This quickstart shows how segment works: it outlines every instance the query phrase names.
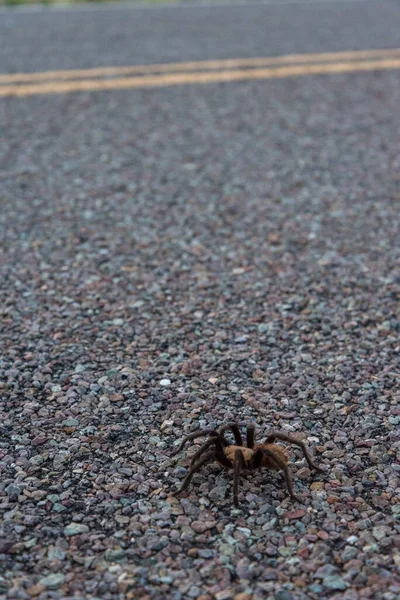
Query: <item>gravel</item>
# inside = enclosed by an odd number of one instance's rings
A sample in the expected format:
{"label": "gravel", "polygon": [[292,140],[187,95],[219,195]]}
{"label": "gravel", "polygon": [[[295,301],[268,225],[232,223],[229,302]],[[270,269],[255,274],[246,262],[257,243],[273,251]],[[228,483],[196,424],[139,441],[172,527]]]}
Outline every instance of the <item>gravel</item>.
{"label": "gravel", "polygon": [[[0,110],[7,148],[1,163],[2,199],[2,329],[0,449],[0,591],[6,598],[140,600],[310,600],[397,599],[400,587],[399,300],[400,296],[399,125],[400,88],[397,72],[141,91],[73,95],[2,101]],[[172,459],[171,451],[185,434],[231,420],[256,423],[261,439],[272,426],[305,439],[325,474],[310,472],[297,448],[291,450],[294,485],[302,503],[290,503],[279,474],[256,472],[241,477],[239,509],[232,507],[232,476],[214,464],[206,465],[181,499],[171,496],[187,472],[193,445]]]}

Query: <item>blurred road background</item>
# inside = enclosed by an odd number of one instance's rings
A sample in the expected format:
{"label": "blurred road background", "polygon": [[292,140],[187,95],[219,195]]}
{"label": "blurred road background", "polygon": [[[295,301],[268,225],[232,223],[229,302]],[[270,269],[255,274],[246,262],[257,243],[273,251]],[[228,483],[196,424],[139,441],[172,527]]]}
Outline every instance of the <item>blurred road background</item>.
{"label": "blurred road background", "polygon": [[53,69],[65,69],[225,58],[234,58],[364,49],[395,48],[399,46],[398,22],[399,8],[396,1],[360,1],[351,2],[285,2],[237,4],[213,6],[209,5],[131,8],[117,4],[113,7],[87,5],[83,8],[36,10],[28,7],[26,12],[2,11],[1,16],[1,72],[42,71]]}
{"label": "blurred road background", "polygon": [[[0,11],[0,202],[2,299],[2,356],[0,370],[1,563],[0,592],[11,598],[53,598],[247,600],[398,599],[399,430],[400,166],[400,4],[396,1],[287,2],[140,8],[117,6]],[[197,427],[215,426],[227,420],[256,421],[264,432],[272,425],[307,439],[318,462],[329,468],[329,475],[313,477],[293,451],[295,489],[305,504],[290,504],[279,478],[258,473],[242,477],[239,510],[232,510],[230,475],[212,466],[205,467],[181,501],[171,497],[189,466],[184,452],[174,464],[168,456],[176,440]]]}

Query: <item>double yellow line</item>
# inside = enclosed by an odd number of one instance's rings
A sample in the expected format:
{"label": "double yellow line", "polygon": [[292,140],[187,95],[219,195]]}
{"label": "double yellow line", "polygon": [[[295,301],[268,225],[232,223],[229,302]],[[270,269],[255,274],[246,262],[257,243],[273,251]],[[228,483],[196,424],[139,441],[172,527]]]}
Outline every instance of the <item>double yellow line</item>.
{"label": "double yellow line", "polygon": [[216,60],[135,66],[111,67],[103,67],[87,69],[8,74],[0,74],[0,97],[20,97],[44,94],[61,94],[74,92],[142,88],[166,87],[176,85],[197,84],[281,78],[309,75],[338,74],[396,69],[400,69],[400,49],[387,49],[385,50],[369,50],[314,54],[302,54],[260,58]]}

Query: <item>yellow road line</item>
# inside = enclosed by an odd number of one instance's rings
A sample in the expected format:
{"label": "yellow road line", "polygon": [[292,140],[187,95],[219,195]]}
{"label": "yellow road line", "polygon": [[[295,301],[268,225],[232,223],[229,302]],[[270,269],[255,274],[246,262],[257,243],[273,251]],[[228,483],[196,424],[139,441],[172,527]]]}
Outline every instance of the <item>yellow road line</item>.
{"label": "yellow road line", "polygon": [[114,77],[120,75],[166,73],[193,71],[222,70],[243,68],[276,66],[288,64],[309,63],[318,63],[360,60],[380,58],[400,58],[400,48],[395,49],[384,49],[336,52],[313,54],[301,54],[272,57],[264,57],[200,61],[160,64],[142,65],[115,67],[102,67],[85,69],[65,70],[60,70],[30,73],[0,74],[0,84],[15,83],[30,83],[38,81],[78,79],[85,79],[99,77]]}
{"label": "yellow road line", "polygon": [[337,74],[374,71],[393,69],[400,69],[400,59],[343,62],[320,64],[294,65],[281,67],[260,69],[242,69],[211,72],[172,73],[164,75],[155,75],[98,80],[81,80],[20,85],[0,86],[0,97],[14,96],[19,97],[43,94],[58,94],[83,91],[94,91],[139,88],[148,88],[190,84],[200,84],[252,80],[260,80],[322,74]]}

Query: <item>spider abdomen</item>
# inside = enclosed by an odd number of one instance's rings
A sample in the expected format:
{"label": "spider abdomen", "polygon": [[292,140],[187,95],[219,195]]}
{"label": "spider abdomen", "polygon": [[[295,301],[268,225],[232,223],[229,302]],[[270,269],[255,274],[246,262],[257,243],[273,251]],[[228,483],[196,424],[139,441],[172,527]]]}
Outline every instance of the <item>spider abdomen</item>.
{"label": "spider abdomen", "polygon": [[225,455],[229,461],[234,462],[235,454],[236,451],[239,450],[242,452],[243,457],[246,464],[251,462],[252,458],[253,460],[254,453],[253,449],[248,448],[243,446],[231,445],[223,449]]}
{"label": "spider abdomen", "polygon": [[[253,449],[255,452],[258,448],[267,450],[274,453],[273,454],[285,464],[289,463],[289,455],[286,449],[279,445],[270,443],[272,444],[256,444]],[[266,468],[270,470],[280,470],[280,467],[268,456],[264,454],[260,466]]]}

